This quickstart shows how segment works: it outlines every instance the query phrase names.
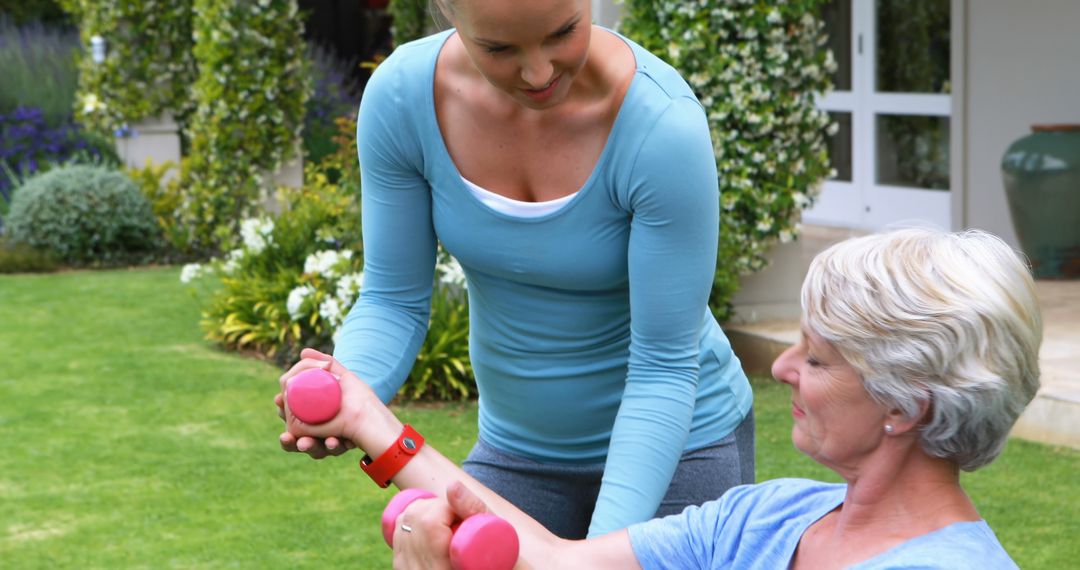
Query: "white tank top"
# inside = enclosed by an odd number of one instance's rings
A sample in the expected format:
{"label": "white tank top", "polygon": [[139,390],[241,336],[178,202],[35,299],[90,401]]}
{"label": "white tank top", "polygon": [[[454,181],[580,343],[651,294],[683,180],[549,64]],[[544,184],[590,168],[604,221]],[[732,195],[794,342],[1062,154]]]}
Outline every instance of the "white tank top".
{"label": "white tank top", "polygon": [[559,210],[576,196],[577,192],[552,200],[540,202],[530,202],[515,200],[487,190],[462,177],[463,182],[473,195],[484,204],[494,210],[507,215],[525,218],[531,218],[543,216]]}

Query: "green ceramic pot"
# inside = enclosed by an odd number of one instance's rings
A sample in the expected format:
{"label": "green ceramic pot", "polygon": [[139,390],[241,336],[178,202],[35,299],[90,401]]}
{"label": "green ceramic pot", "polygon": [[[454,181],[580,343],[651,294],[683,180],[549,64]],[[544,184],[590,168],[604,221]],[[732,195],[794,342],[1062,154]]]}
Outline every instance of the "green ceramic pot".
{"label": "green ceramic pot", "polygon": [[1036,278],[1053,279],[1080,279],[1080,124],[1074,125],[1034,125],[1030,134],[1013,142],[1002,158],[1001,168],[1013,225],[1021,246],[1031,263]]}

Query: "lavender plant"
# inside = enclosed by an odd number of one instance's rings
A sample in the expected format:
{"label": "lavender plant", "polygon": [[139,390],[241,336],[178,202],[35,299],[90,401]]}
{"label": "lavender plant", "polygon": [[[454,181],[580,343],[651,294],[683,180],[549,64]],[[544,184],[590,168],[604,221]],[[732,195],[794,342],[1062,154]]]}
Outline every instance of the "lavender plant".
{"label": "lavender plant", "polygon": [[318,44],[308,43],[306,57],[309,63],[313,91],[305,106],[304,129],[303,133],[304,141],[305,159],[312,162],[318,162],[337,148],[332,138],[336,131],[335,120],[344,116],[355,117],[360,101],[361,87],[350,72],[358,63],[355,59],[343,60],[330,50]]}
{"label": "lavender plant", "polygon": [[0,84],[0,114],[10,114],[20,107],[34,106],[41,110],[47,123],[54,125],[69,122],[72,115],[78,79],[75,58],[80,49],[77,31],[65,27],[47,26],[34,22],[18,25],[0,14]]}
{"label": "lavender plant", "polygon": [[118,164],[115,154],[107,144],[94,138],[69,118],[54,127],[48,124],[44,111],[33,107],[19,107],[8,113],[0,115],[0,217],[4,214],[2,205],[10,201],[13,190],[23,180],[36,173],[46,171],[54,165],[75,162],[99,164]]}

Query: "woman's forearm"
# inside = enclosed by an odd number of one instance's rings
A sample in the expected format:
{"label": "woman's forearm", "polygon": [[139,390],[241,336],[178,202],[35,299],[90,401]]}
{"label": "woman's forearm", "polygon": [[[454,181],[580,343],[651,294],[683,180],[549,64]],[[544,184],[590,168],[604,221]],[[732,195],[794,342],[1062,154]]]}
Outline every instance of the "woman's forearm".
{"label": "woman's forearm", "polygon": [[[488,511],[504,519],[514,527],[521,543],[518,569],[605,568],[636,568],[637,564],[625,530],[587,541],[571,541],[558,538],[531,517],[469,475],[430,444],[425,444],[390,480],[401,489],[418,488],[430,491],[445,502],[448,487],[455,482],[460,482],[483,502]],[[340,413],[325,424],[311,425],[302,423],[283,408],[288,431],[296,436],[326,437],[331,436],[345,437],[375,459],[396,443],[405,426],[367,385],[330,356],[306,349],[302,355],[306,357],[281,378],[283,393],[292,376],[310,367],[328,370],[339,378],[342,391]],[[387,493],[387,503],[392,496]]]}

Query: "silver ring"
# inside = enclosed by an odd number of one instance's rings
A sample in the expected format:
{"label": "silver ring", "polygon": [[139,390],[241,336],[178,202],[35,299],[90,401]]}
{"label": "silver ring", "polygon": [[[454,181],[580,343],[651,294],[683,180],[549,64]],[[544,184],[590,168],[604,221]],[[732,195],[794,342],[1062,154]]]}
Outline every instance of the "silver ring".
{"label": "silver ring", "polygon": [[401,529],[402,531],[407,533],[411,533],[413,529],[409,525],[402,523],[401,525]]}

